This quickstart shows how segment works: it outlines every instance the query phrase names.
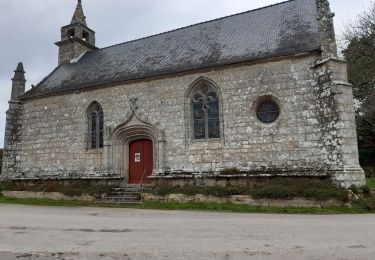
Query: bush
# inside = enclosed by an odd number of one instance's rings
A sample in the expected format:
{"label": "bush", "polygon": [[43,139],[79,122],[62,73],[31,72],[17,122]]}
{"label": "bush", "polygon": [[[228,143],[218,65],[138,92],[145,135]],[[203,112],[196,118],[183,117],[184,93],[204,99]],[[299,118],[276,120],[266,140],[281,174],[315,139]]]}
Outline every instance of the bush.
{"label": "bush", "polygon": [[0,176],[2,173],[2,169],[3,155],[3,149],[0,149]]}
{"label": "bush", "polygon": [[368,196],[372,195],[371,194],[369,186],[365,185],[367,186],[363,186],[359,188],[362,192],[363,195],[368,197]]}
{"label": "bush", "polygon": [[195,195],[197,194],[210,195],[218,197],[228,197],[232,195],[250,195],[255,199],[291,199],[300,197],[301,198],[311,199],[319,201],[324,201],[330,199],[336,199],[340,201],[347,202],[349,199],[349,194],[348,190],[335,186],[330,180],[302,178],[298,179],[294,178],[276,178],[264,183],[256,186],[252,188],[248,188],[244,186],[239,186],[219,187],[221,186],[205,187],[188,186],[180,187],[168,187],[164,186],[155,188],[153,192],[157,195],[164,196],[168,194],[176,194]]}
{"label": "bush", "polygon": [[359,151],[360,163],[362,167],[367,167],[371,166],[375,167],[375,163],[373,159],[375,156],[375,148],[371,147],[366,147],[359,149]]}
{"label": "bush", "polygon": [[241,171],[239,169],[235,168],[226,168],[220,171],[221,176],[222,175],[237,175],[241,174]]}
{"label": "bush", "polygon": [[53,180],[41,183],[32,185],[25,185],[24,183],[20,183],[4,182],[0,183],[0,191],[20,191],[43,192],[58,192],[70,197],[77,196],[88,195],[97,196],[103,193],[107,193],[112,190],[113,186],[105,185],[94,185],[87,182],[83,182],[79,181],[69,184],[65,185],[59,183]]}
{"label": "bush", "polygon": [[366,197],[368,198],[364,198],[357,200],[359,201],[354,202],[354,206],[358,208],[363,209],[367,211],[375,211],[375,197]]}
{"label": "bush", "polygon": [[255,188],[254,189],[250,191],[250,193],[254,199],[291,199],[299,195],[298,194],[298,193],[286,186],[281,184],[277,184],[271,183],[273,184],[270,184]]}
{"label": "bush", "polygon": [[353,185],[349,188],[354,194],[359,194],[359,190],[357,186]]}
{"label": "bush", "polygon": [[347,190],[336,186],[329,180],[304,178],[298,179],[280,178],[276,178],[264,184],[259,185],[250,190],[252,197],[256,199],[265,199],[269,198],[274,199],[290,199],[299,197],[302,198],[313,199],[319,201],[324,201],[330,199],[336,199],[345,202],[349,201],[349,194]]}
{"label": "bush", "polygon": [[375,188],[375,177],[371,178],[367,178],[367,186],[370,188]]}
{"label": "bush", "polygon": [[363,168],[365,172],[366,178],[375,178],[375,168],[374,166],[370,167],[372,166],[368,167],[363,167]]}
{"label": "bush", "polygon": [[159,186],[159,187],[154,188],[153,193],[160,196],[164,196],[170,194],[179,194],[192,195],[201,194],[209,196],[224,197],[228,197],[232,195],[241,195],[248,194],[248,190],[244,187],[235,186],[227,187],[216,186],[208,187],[186,186],[181,187],[177,187]]}
{"label": "bush", "polygon": [[0,182],[0,192],[5,191],[12,190],[12,186],[13,186],[11,182]]}

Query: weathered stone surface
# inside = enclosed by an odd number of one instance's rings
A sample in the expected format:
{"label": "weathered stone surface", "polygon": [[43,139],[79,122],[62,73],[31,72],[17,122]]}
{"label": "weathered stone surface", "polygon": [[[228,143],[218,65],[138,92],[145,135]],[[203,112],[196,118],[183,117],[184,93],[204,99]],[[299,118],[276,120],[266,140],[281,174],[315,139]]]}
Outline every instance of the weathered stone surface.
{"label": "weathered stone surface", "polygon": [[[193,173],[202,174],[219,171],[228,167],[235,167],[246,172],[270,173],[280,171],[285,173],[310,172],[340,175],[346,166],[358,172],[356,183],[360,184],[364,180],[359,167],[351,91],[348,86],[339,86],[340,92],[334,92],[335,86],[330,83],[334,76],[329,70],[333,60],[314,65],[319,55],[310,55],[247,65],[230,67],[169,78],[127,84],[77,93],[59,95],[24,101],[20,125],[22,125],[22,134],[18,143],[23,147],[17,152],[19,168],[14,172],[5,170],[5,176],[12,178],[44,178],[48,177],[63,178],[81,177],[92,178],[101,176],[114,177],[126,177],[127,173],[125,144],[117,141],[123,137],[111,135],[121,125],[139,127],[141,135],[146,124],[151,126],[150,139],[161,146],[156,146],[154,154],[154,175],[169,175],[175,173]],[[190,120],[187,116],[186,100],[185,96],[191,84],[197,80],[207,78],[216,83],[221,93],[221,111],[222,137],[218,140],[196,141],[188,134],[191,128]],[[88,121],[85,109],[94,101],[99,102],[104,110],[106,131],[105,135],[106,145],[105,149],[92,150],[88,149]],[[281,105],[281,114],[279,120],[269,125],[259,122],[252,105],[261,96],[268,94],[277,97]],[[130,98],[138,97],[136,114],[132,115]],[[348,100],[343,104],[339,104],[340,100]],[[349,171],[343,176],[351,176]],[[346,183],[344,178],[340,183]]]}
{"label": "weathered stone surface", "polygon": [[[327,0],[318,0],[322,50],[270,59],[198,70],[134,81],[125,81],[69,92],[35,98],[12,99],[7,117],[3,178],[10,179],[67,179],[124,178],[127,182],[129,169],[129,143],[137,139],[147,138],[153,142],[153,177],[156,183],[161,178],[174,181],[189,181],[205,183],[207,176],[212,180],[225,168],[238,168],[245,176],[254,175],[269,177],[276,174],[280,176],[330,176],[338,184],[346,187],[365,184],[364,174],[359,165],[352,90],[348,82],[345,62],[337,59],[331,12]],[[220,139],[194,140],[192,124],[191,91],[199,82],[209,83],[217,90],[220,112]],[[104,110],[104,148],[94,150],[89,148],[88,118],[87,109],[93,102],[98,102]],[[259,121],[256,114],[258,101],[265,96],[272,97],[280,105],[280,116],[274,123],[266,124]],[[75,44],[82,44],[73,37],[66,40],[67,34],[62,33],[61,51],[70,42],[65,54],[83,52]],[[81,23],[68,25],[73,27],[77,30],[85,29]],[[223,177],[220,182],[225,182]]]}

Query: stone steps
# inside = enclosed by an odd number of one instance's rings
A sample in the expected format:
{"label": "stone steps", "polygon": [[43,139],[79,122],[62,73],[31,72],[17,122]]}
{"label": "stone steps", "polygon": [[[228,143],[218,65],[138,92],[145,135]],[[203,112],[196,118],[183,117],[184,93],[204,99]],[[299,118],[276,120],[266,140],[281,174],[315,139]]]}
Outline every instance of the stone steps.
{"label": "stone steps", "polygon": [[104,194],[100,197],[99,202],[107,204],[128,205],[138,205],[143,203],[142,198],[142,192],[145,191],[150,190],[152,186],[148,185],[125,185],[127,186],[114,188],[108,193]]}

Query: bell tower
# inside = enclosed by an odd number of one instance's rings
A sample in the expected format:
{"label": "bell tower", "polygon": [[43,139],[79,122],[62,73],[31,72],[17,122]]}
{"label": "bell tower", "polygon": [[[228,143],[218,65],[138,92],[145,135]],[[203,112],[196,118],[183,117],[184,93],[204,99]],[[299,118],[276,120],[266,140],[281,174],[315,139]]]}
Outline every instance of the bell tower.
{"label": "bell tower", "polygon": [[63,26],[61,29],[61,41],[55,43],[59,48],[58,65],[69,63],[78,58],[86,52],[98,49],[95,45],[95,32],[88,27],[86,22],[86,18],[84,14],[81,0],[78,0],[78,2],[71,21],[69,25]]}

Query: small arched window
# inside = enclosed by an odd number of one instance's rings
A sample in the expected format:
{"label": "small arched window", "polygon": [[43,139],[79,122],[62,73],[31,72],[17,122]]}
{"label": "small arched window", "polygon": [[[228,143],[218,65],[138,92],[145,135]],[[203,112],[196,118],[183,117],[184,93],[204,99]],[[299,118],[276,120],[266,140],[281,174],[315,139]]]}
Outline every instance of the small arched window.
{"label": "small arched window", "polygon": [[99,103],[95,102],[89,106],[88,111],[88,118],[89,126],[88,124],[89,136],[89,147],[92,149],[103,148],[103,140],[104,118],[104,114],[102,108]]}
{"label": "small arched window", "polygon": [[205,83],[201,83],[195,90],[191,96],[191,100],[193,119],[194,139],[203,139],[220,138],[220,122],[219,99],[217,93],[213,87]]}

